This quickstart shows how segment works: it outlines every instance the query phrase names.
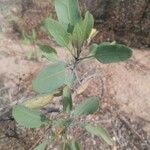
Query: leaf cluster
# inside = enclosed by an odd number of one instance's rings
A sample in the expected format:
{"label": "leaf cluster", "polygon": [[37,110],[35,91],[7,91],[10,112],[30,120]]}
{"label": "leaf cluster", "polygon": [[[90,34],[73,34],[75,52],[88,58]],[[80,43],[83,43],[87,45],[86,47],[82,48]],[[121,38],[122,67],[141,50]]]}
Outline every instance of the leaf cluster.
{"label": "leaf cluster", "polygon": [[[13,116],[18,123],[19,124],[27,128],[37,128],[43,126],[43,125],[54,126],[58,128],[58,132],[54,132],[52,137],[55,139],[61,138],[62,142],[61,149],[68,150],[77,150],[81,149],[79,143],[74,139],[68,139],[66,135],[67,135],[67,130],[71,125],[76,126],[77,125],[84,129],[91,134],[102,138],[106,142],[110,145],[114,144],[110,136],[104,128],[100,127],[87,123],[82,123],[79,118],[84,115],[94,114],[99,109],[100,103],[100,98],[96,97],[91,97],[87,98],[81,102],[78,106],[74,107],[73,105],[72,92],[75,82],[78,78],[76,70],[78,64],[85,59],[95,58],[99,62],[105,64],[114,63],[127,60],[132,54],[132,50],[128,47],[121,44],[106,42],[99,44],[91,44],[92,38],[96,35],[97,31],[93,29],[94,23],[94,19],[91,13],[87,11],[84,17],[81,16],[79,11],[78,0],[54,0],[55,8],[58,20],[54,20],[53,18],[49,17],[44,21],[44,27],[48,34],[54,38],[57,43],[68,51],[69,51],[72,58],[71,62],[64,62],[58,57],[57,52],[54,48],[48,45],[39,43],[37,45],[40,51],[42,56],[45,57],[53,63],[48,65],[41,70],[37,75],[33,81],[33,88],[38,94],[39,92],[39,97],[23,104],[22,105],[18,105],[13,108]],[[52,101],[54,97],[59,97],[57,96],[62,96],[63,113],[68,116],[63,119],[53,120],[48,119],[40,110],[41,107],[43,107]],[[85,90],[88,85],[89,84],[85,83],[81,87],[77,89],[79,94],[80,94]],[[45,142],[39,145],[36,149],[41,150],[45,149],[45,148],[48,143],[46,140]],[[34,41],[36,37],[34,31],[29,41]],[[81,53],[86,50],[88,54],[82,58]]]}

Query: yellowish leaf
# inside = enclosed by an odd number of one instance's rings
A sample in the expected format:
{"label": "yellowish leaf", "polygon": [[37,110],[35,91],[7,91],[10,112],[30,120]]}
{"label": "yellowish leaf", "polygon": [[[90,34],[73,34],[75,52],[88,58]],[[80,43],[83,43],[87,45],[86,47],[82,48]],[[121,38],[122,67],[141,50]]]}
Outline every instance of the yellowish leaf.
{"label": "yellowish leaf", "polygon": [[54,96],[52,95],[48,95],[44,96],[40,96],[35,98],[33,98],[24,103],[24,107],[25,106],[32,109],[37,108],[41,108],[47,105],[53,100]]}
{"label": "yellowish leaf", "polygon": [[97,30],[93,28],[91,32],[87,41],[88,41],[88,43],[97,35],[98,31]]}

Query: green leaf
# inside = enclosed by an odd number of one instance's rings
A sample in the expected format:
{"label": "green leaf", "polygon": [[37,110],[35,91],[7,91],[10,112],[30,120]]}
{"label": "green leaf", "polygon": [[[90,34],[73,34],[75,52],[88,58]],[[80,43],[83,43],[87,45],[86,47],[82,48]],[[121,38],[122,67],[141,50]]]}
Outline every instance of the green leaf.
{"label": "green leaf", "polygon": [[14,118],[18,124],[23,126],[27,128],[37,128],[46,123],[47,119],[46,118],[41,112],[36,110],[32,110],[26,107],[19,105],[15,106],[14,105],[12,112],[12,114]]}
{"label": "green leaf", "polygon": [[[97,48],[100,46],[98,44],[94,43],[90,46],[89,51],[90,49],[90,55],[94,55],[93,56],[96,54]],[[101,46],[104,45],[111,45],[111,43],[109,42],[104,42],[100,44]]]}
{"label": "green leaf", "polygon": [[44,45],[38,44],[38,46],[41,51],[41,55],[47,58],[48,60],[56,62],[57,60],[58,62],[58,58],[57,53],[55,49],[47,45]]}
{"label": "green leaf", "polygon": [[94,19],[92,15],[93,14],[91,14],[87,11],[85,15],[85,17],[83,25],[83,29],[84,33],[83,31],[84,35],[84,39],[88,39],[89,36],[91,32],[94,25]]}
{"label": "green leaf", "polygon": [[74,28],[72,37],[73,43],[73,44],[79,46],[77,47],[81,47],[84,41],[87,40],[92,30],[94,24],[94,20],[92,15],[88,12],[86,12],[84,20],[83,20],[76,24]]}
{"label": "green leaf", "polygon": [[88,98],[79,104],[75,109],[73,113],[74,116],[86,115],[95,113],[98,109],[99,107],[100,102],[99,104],[100,99],[97,97],[91,97],[89,98]]}
{"label": "green leaf", "polygon": [[47,29],[48,33],[52,35],[56,42],[63,47],[67,47],[68,46],[70,41],[69,34],[61,24],[62,23],[60,23],[57,21],[49,17],[50,18],[47,18],[44,24],[45,28]]}
{"label": "green leaf", "polygon": [[81,18],[79,10],[78,0],[55,0],[55,8],[57,15],[58,19],[61,23],[66,25],[68,27],[69,24],[74,26]]}
{"label": "green leaf", "polygon": [[132,56],[132,50],[128,47],[121,44],[109,44],[111,43],[105,44],[107,43],[103,44],[103,43],[99,45],[96,50],[95,54],[95,58],[102,63],[106,64],[110,63],[114,63],[127,60],[129,58]]}
{"label": "green leaf", "polygon": [[34,150],[45,150],[46,149],[47,141],[45,141],[43,142],[33,149]]}
{"label": "green leaf", "polygon": [[58,62],[58,63],[51,65],[49,65],[43,69],[41,71],[33,81],[33,88],[36,92],[41,93],[50,93],[59,88],[64,84],[65,78],[65,64],[62,62]]}
{"label": "green leaf", "polygon": [[90,46],[90,49],[89,47],[90,52],[89,56],[94,56],[98,47],[98,44],[94,43]]}
{"label": "green leaf", "polygon": [[64,112],[69,113],[70,113],[70,112],[72,109],[72,100],[71,89],[67,86],[65,86],[63,90],[63,108]]}
{"label": "green leaf", "polygon": [[71,142],[71,150],[80,150],[81,148],[80,149],[80,145],[74,138]]}
{"label": "green leaf", "polygon": [[72,42],[75,47],[80,48],[82,45],[84,41],[83,27],[82,22],[78,23],[77,23],[74,28],[72,36]]}
{"label": "green leaf", "polygon": [[69,72],[68,70],[66,71],[65,84],[71,88],[72,87],[74,82],[76,78],[76,77],[74,72]]}
{"label": "green leaf", "polygon": [[113,145],[113,142],[109,134],[104,128],[100,127],[96,127],[90,124],[89,124],[85,126],[85,129],[91,134],[102,138],[107,144],[112,145]]}

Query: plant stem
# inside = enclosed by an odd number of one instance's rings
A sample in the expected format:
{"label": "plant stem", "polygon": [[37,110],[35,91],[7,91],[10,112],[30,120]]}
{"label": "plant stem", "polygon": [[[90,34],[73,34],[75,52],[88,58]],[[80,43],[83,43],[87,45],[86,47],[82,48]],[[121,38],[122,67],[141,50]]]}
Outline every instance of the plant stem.
{"label": "plant stem", "polygon": [[84,58],[79,58],[78,61],[83,61],[81,60],[92,58],[93,56],[92,54],[91,56],[83,57]]}

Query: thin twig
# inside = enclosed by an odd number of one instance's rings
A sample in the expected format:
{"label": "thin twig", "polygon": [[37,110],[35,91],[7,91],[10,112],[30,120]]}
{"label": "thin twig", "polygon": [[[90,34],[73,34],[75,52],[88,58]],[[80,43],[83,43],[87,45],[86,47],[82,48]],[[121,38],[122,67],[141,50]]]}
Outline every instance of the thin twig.
{"label": "thin twig", "polygon": [[81,86],[82,84],[77,73],[77,71],[75,67],[74,72],[75,74],[78,82]]}
{"label": "thin twig", "polygon": [[87,56],[82,58],[79,58],[79,61],[91,58],[94,56],[92,54],[91,56]]}

